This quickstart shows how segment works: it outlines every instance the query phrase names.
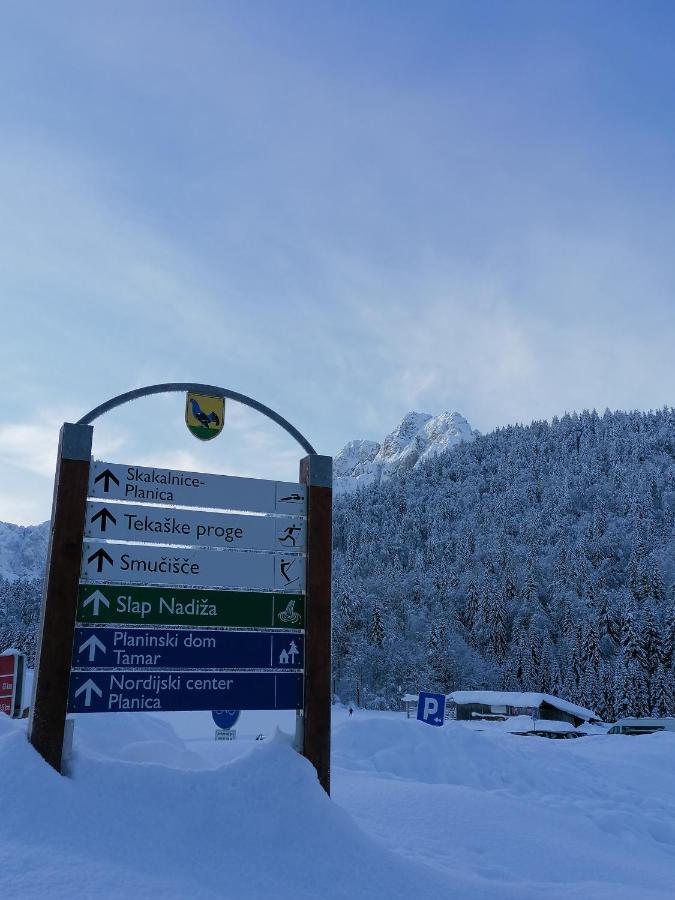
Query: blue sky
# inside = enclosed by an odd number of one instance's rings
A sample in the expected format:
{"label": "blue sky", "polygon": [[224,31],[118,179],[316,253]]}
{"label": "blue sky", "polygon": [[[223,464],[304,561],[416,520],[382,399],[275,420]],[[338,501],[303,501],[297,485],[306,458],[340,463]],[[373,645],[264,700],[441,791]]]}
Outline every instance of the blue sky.
{"label": "blue sky", "polygon": [[[248,394],[277,409],[310,438],[320,452],[335,453],[351,437],[381,438],[409,410],[459,410],[480,430],[586,408],[652,408],[671,404],[675,392],[674,193],[675,15],[671,3],[403,2],[253,2],[6,3],[0,33],[0,369],[0,519],[28,524],[49,517],[57,428],[113,395],[141,385],[174,380],[216,383]],[[252,412],[230,406],[225,434],[206,447],[192,439],[183,425],[181,397],[147,400],[106,417],[95,431],[95,453],[107,459],[272,477],[294,478],[299,453],[291,440]]]}

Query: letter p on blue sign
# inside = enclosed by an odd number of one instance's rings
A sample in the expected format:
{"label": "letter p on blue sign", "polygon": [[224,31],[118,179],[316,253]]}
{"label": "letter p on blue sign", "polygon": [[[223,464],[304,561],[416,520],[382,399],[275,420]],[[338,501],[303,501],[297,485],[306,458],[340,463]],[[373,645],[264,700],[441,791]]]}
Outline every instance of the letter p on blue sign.
{"label": "letter p on blue sign", "polygon": [[442,726],[444,720],[446,696],[442,694],[424,692],[420,692],[418,700],[417,719],[428,724],[435,726]]}

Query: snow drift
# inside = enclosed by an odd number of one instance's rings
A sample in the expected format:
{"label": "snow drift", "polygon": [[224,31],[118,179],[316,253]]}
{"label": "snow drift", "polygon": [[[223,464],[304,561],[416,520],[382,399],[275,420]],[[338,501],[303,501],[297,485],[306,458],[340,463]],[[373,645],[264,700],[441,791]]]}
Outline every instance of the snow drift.
{"label": "snow drift", "polygon": [[[26,898],[181,898],[313,898],[411,898],[418,889],[427,897],[442,896],[442,879],[381,849],[354,824],[346,812],[329,800],[319,785],[313,768],[291,748],[283,735],[258,746],[245,757],[215,769],[199,768],[196,756],[181,756],[180,743],[169,726],[142,714],[131,716],[87,716],[77,720],[78,751],[73,759],[71,777],[62,778],[48,768],[27,743],[24,724],[0,716],[0,882],[2,896]],[[143,758],[159,758],[169,764],[136,761]]]}
{"label": "snow drift", "polygon": [[499,728],[477,732],[460,723],[448,722],[440,729],[388,714],[362,715],[335,729],[333,759],[343,777],[336,778],[335,800],[346,807],[366,830],[378,836],[383,846],[445,874],[456,898],[501,900],[539,900],[543,898],[597,900],[664,900],[672,896],[675,874],[675,735],[662,733],[638,738],[601,735],[566,742],[512,735]]}
{"label": "snow drift", "polygon": [[[235,742],[215,742],[209,715],[90,715],[77,718],[71,776],[63,779],[48,768],[26,742],[25,725],[0,716],[0,895],[30,900],[73,897],[98,898],[297,900],[554,900],[670,900],[675,877],[675,734],[658,734],[637,738],[604,735],[565,742],[514,736],[496,728],[478,732],[452,721],[437,730],[395,713],[348,712],[334,708],[333,798],[329,800],[319,786],[313,768],[291,748],[284,734],[256,743],[254,733],[269,726],[272,717],[252,714]],[[177,737],[173,723],[179,724],[186,740]]]}

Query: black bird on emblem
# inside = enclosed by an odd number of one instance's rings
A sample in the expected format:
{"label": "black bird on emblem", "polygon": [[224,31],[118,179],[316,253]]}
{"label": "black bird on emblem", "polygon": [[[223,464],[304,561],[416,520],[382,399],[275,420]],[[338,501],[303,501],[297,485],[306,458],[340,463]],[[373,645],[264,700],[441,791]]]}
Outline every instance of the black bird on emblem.
{"label": "black bird on emblem", "polygon": [[216,427],[220,427],[220,420],[217,414],[212,411],[208,415],[202,410],[197,401],[193,398],[191,398],[192,413],[195,418],[199,421],[201,425],[207,428],[211,428],[211,423],[214,423]]}

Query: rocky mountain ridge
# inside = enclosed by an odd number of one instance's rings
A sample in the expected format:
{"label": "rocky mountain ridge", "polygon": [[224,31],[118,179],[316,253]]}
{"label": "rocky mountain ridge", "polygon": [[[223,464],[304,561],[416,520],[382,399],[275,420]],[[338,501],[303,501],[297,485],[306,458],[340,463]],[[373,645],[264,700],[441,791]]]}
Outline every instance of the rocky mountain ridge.
{"label": "rocky mountain ridge", "polygon": [[410,470],[436,455],[463,442],[472,442],[478,433],[472,429],[467,420],[458,412],[443,412],[436,416],[412,411],[406,414],[399,425],[385,437],[381,444],[368,440],[352,440],[334,457],[334,491],[340,494],[352,492],[358,488],[385,480],[401,472]]}
{"label": "rocky mountain ridge", "polygon": [[10,581],[14,581],[19,578],[35,578],[42,577],[46,559],[49,534],[49,521],[33,526],[22,526],[10,523],[0,522],[0,578]]}

